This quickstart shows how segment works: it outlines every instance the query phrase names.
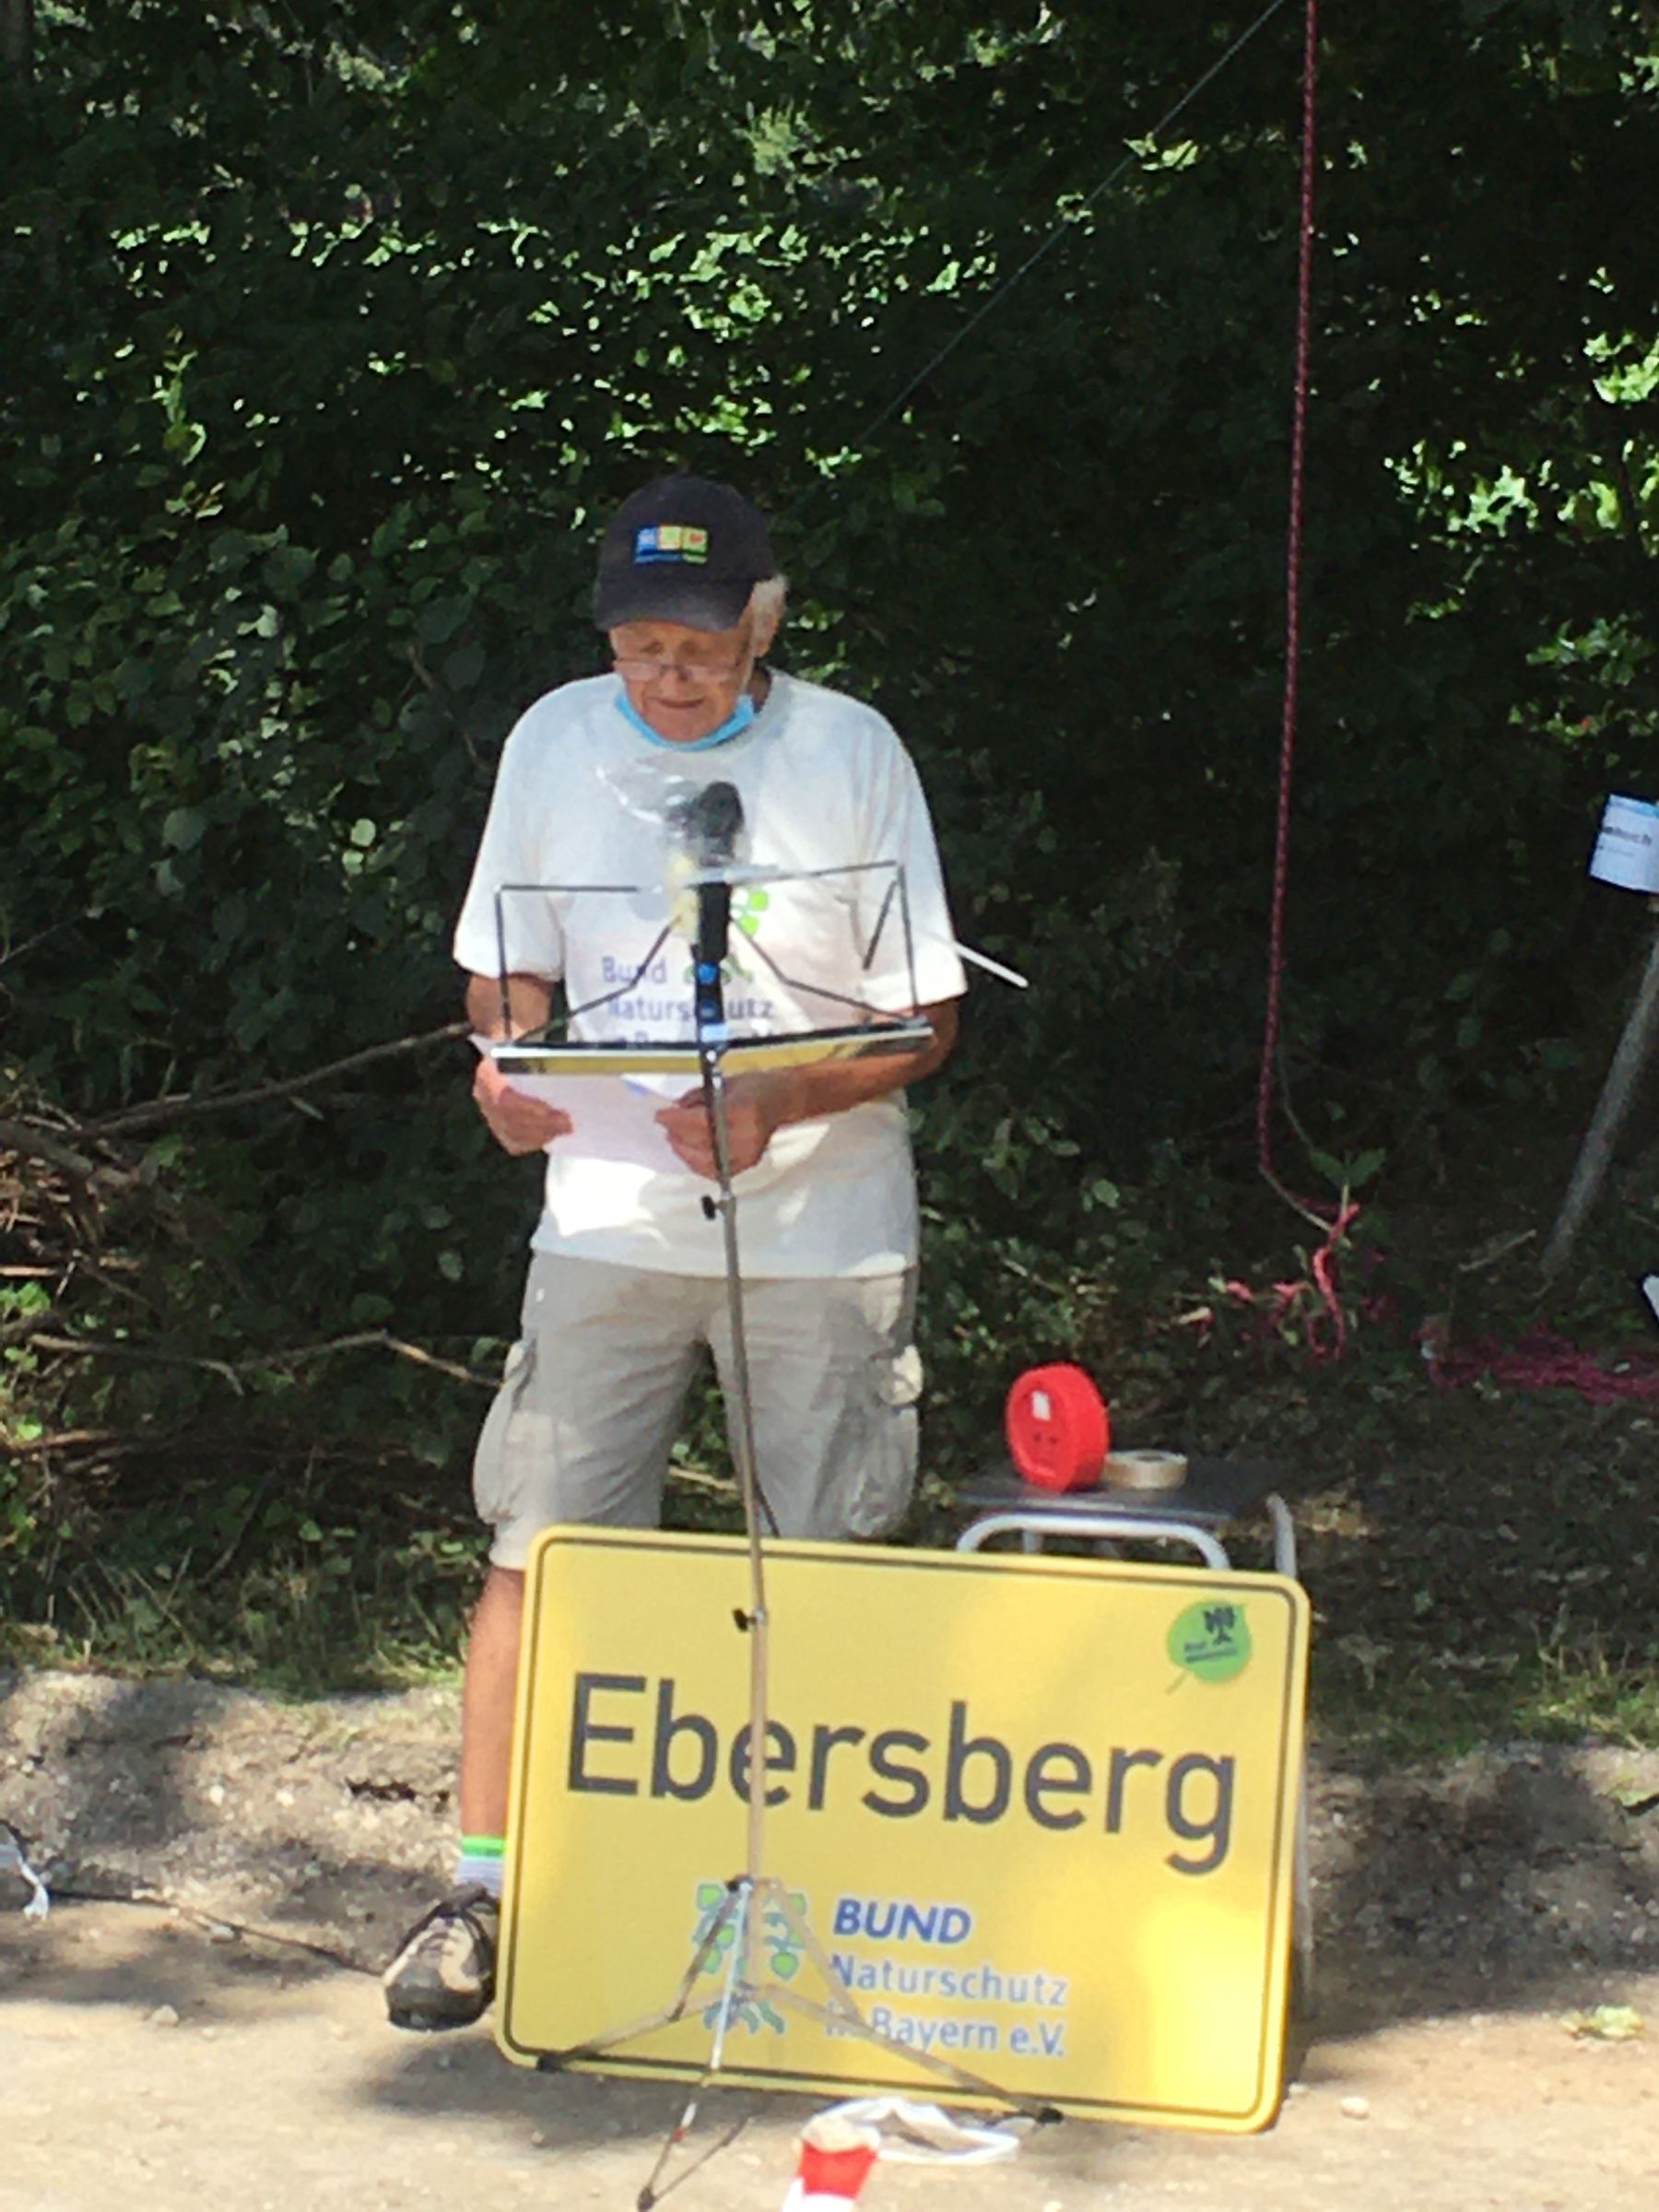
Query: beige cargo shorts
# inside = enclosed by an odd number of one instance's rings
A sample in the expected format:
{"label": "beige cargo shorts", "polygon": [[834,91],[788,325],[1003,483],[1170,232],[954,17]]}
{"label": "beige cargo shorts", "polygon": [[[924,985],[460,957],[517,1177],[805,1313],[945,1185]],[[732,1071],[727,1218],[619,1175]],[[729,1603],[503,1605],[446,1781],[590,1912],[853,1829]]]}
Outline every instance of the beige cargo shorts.
{"label": "beige cargo shorts", "polygon": [[[489,1557],[499,1567],[523,1568],[533,1536],[553,1523],[654,1527],[686,1392],[706,1344],[730,1406],[732,1351],[725,1278],[685,1276],[536,1253],[526,1281],[522,1326],[477,1446],[473,1483],[478,1513],[494,1530]],[[759,1279],[744,1284],[743,1303],[759,1485],[782,1535],[839,1538],[884,1535],[902,1518],[916,1476],[921,1367],[913,1340],[915,1272],[865,1277]]]}

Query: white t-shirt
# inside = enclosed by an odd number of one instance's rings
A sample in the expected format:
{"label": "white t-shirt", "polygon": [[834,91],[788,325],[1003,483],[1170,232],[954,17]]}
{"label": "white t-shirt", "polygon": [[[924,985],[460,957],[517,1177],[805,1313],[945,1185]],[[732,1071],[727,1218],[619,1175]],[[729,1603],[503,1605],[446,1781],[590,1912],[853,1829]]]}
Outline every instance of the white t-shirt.
{"label": "white t-shirt", "polygon": [[[724,1007],[734,1036],[783,1034],[858,1022],[863,1008],[903,1013],[917,1006],[954,998],[965,990],[925,803],[914,768],[891,726],[874,710],[814,685],[777,674],[748,730],[706,752],[649,742],[622,714],[620,679],[608,676],[568,684],[535,701],[510,734],[453,947],[457,962],[475,974],[522,971],[564,981],[572,1036],[585,1041],[689,1041],[693,1036],[689,897],[682,890],[686,840],[669,825],[676,806],[714,782],[732,785],[742,802],[737,860],[783,873],[734,885]],[[890,1273],[915,1262],[918,1234],[904,1097],[900,1091],[835,1115],[779,1129],[762,1161],[735,1180],[742,1265],[751,1277]],[[535,1249],[678,1273],[720,1274],[724,1236],[701,1203],[712,1188],[661,1145],[617,1139],[587,1087],[618,1078],[581,1076],[559,1099],[576,1127],[548,1146],[545,1211],[532,1241]],[[639,1100],[636,1116],[646,1123],[660,1100]]]}

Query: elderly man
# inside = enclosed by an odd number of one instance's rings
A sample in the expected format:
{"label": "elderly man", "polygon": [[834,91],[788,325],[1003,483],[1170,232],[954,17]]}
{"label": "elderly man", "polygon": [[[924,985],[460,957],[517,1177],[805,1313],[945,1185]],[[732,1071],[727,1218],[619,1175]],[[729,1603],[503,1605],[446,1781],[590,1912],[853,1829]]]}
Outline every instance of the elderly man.
{"label": "elderly man", "polygon": [[[940,1065],[953,1046],[962,982],[924,800],[912,765],[888,724],[868,707],[766,667],[785,593],[760,512],[728,486],[682,475],[655,481],[624,503],[604,537],[594,608],[616,673],[559,687],[530,706],[509,737],[454,947],[475,1029],[489,1039],[541,1028],[562,991],[573,1034],[585,1041],[688,1040],[694,1031],[687,901],[675,894],[676,828],[714,778],[758,873],[734,886],[724,1011],[734,1035],[795,1032],[923,1006],[932,1040],[900,1054],[732,1076],[726,1087],[759,1486],[781,1535],[839,1537],[884,1534],[903,1513],[914,1478],[919,1370],[912,1339],[918,1227],[902,1088]],[[455,1889],[413,1929],[384,1979],[392,2020],[427,2030],[477,2018],[492,1994],[515,1680],[527,1549],[538,1531],[557,1522],[654,1525],[684,1394],[705,1344],[729,1390],[731,1356],[721,1225],[709,1204],[715,1147],[700,1089],[603,1105],[615,1078],[583,1078],[555,1100],[517,1091],[485,1057],[473,1088],[486,1126],[508,1153],[547,1152],[546,1201],[533,1241],[521,1332],[477,1449],[475,1498],[494,1539],[465,1662],[460,1791],[461,1852]],[[495,898],[503,886],[581,887],[504,893],[505,1009]],[[902,867],[908,932],[894,896],[894,863]]]}

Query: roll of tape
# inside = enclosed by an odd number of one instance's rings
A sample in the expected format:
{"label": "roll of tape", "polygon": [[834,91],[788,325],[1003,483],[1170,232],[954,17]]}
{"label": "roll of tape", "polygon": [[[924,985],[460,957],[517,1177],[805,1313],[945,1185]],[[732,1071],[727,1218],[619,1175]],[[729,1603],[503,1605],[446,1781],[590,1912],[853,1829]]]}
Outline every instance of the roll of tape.
{"label": "roll of tape", "polygon": [[1139,1449],[1108,1453],[1101,1468],[1100,1482],[1106,1488],[1147,1491],[1161,1491],[1181,1488],[1189,1470],[1186,1456],[1148,1449]]}

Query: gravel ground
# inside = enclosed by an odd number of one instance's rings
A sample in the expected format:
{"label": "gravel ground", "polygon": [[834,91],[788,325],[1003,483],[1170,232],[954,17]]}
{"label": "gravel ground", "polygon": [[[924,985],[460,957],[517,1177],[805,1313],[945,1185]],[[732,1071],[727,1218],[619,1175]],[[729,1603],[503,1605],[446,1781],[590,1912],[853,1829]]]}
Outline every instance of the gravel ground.
{"label": "gravel ground", "polygon": [[[0,1883],[0,2078],[6,2095],[0,2206],[40,2212],[265,2207],[423,2206],[487,2196],[499,2208],[635,2199],[682,2094],[665,2085],[527,2075],[501,2062],[484,2030],[432,2041],[387,2030],[371,1975],[448,1866],[455,1703],[447,1690],[289,1705],[206,1686],[40,1674],[0,1677],[0,1815],[27,1840],[59,1899],[43,1922],[12,1910],[25,1892]],[[860,2201],[1052,2212],[1171,2205],[1239,2212],[1347,2206],[1648,2212],[1659,2151],[1659,1755],[1516,1745],[1488,1749],[1443,1770],[1366,1777],[1315,1758],[1312,1785],[1320,2007],[1293,2053],[1294,2083],[1276,2128],[1255,2138],[1215,2138],[1072,2123],[1041,2132],[1011,2166],[971,2172],[881,2167]],[[701,2142],[739,2131],[675,2191],[685,2209],[780,2206],[810,2100],[721,2093],[706,2100]],[[1625,2041],[1574,2036],[1563,2016],[1604,2006],[1636,2007],[1655,2028]]]}

